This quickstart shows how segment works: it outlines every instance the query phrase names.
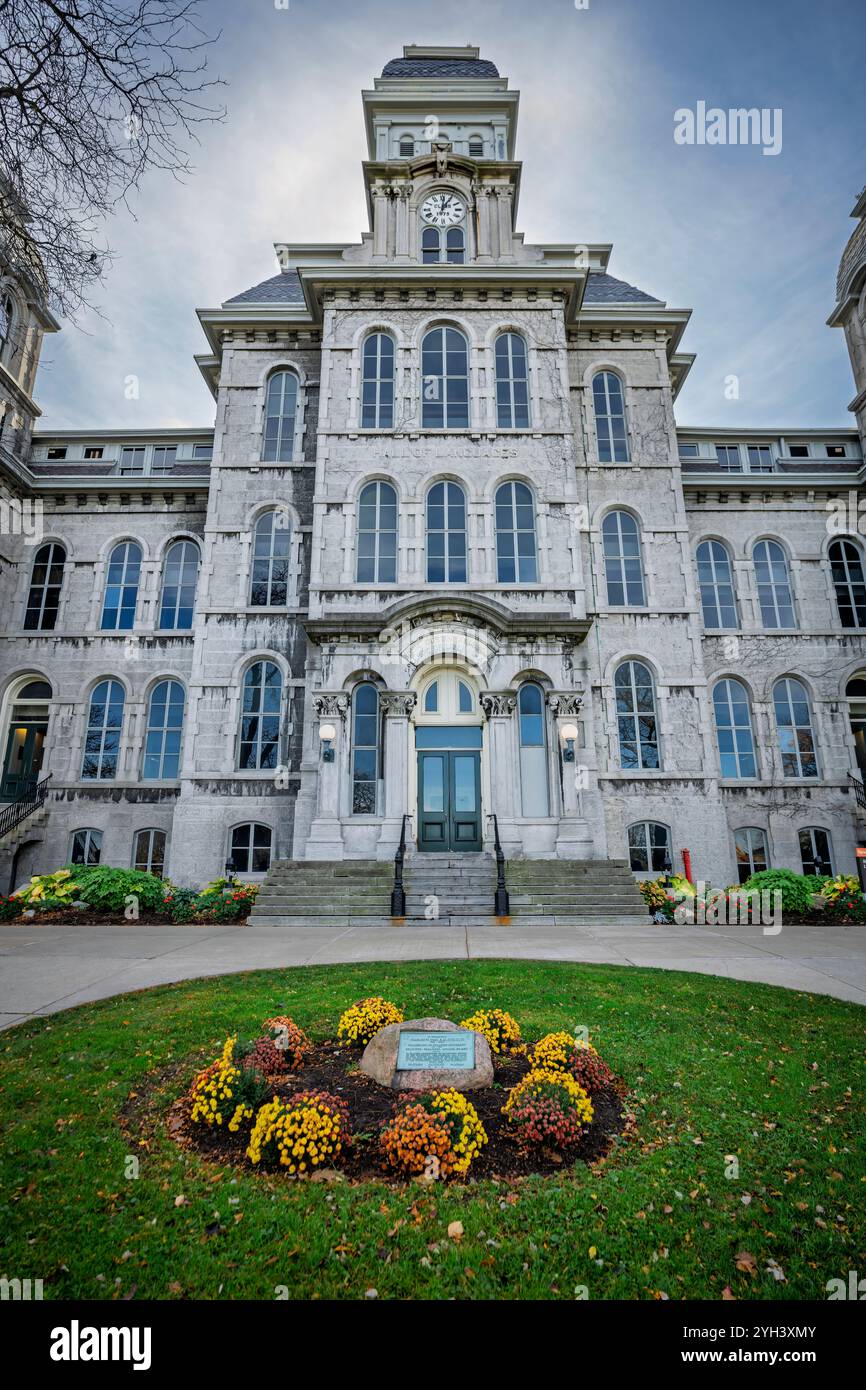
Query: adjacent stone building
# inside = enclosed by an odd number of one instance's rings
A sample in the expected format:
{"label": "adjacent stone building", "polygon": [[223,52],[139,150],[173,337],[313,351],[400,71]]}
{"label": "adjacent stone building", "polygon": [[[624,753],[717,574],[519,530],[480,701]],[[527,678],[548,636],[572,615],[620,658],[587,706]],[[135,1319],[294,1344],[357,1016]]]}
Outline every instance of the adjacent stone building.
{"label": "adjacent stone building", "polygon": [[56,330],[38,274],[7,254],[0,270],[0,466],[2,470],[2,801],[41,800],[3,840],[7,883],[77,858],[152,868],[193,886],[217,876],[228,859],[242,875],[262,876],[272,859],[393,859],[406,816],[411,853],[475,853],[491,846],[494,816],[508,858],[628,859],[637,875],[687,863],[695,877],[726,885],[765,865],[852,872],[864,836],[862,772],[866,764],[866,586],[858,521],[866,424],[866,194],[854,206],[857,227],[843,255],[831,324],[844,328],[857,389],[852,429],[678,429],[673,405],[693,359],[679,348],[690,315],[609,274],[610,245],[526,245],[516,226],[521,167],[515,157],[518,95],[475,48],[407,47],[362,96],[369,157],[363,168],[371,226],[354,245],[278,244],[275,276],[199,314],[208,349],[196,359],[217,403],[212,430],[52,431],[39,427],[33,385],[43,332]]}

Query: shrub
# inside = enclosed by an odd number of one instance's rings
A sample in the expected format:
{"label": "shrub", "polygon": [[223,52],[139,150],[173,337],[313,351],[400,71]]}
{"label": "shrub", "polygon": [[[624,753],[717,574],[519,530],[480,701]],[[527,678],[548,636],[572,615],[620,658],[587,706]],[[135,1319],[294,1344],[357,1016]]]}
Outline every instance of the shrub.
{"label": "shrub", "polygon": [[97,911],[123,912],[128,896],[135,895],[141,910],[158,911],[163,909],[166,887],[165,882],[154,875],[141,871],[99,865],[95,866],[71,866],[70,871],[76,887],[75,896],[84,899],[90,907]]}
{"label": "shrub", "polygon": [[6,897],[0,896],[0,922],[12,920],[21,915],[25,908],[25,904],[19,896],[14,896]]}
{"label": "shrub", "polygon": [[241,885],[230,893],[220,895],[215,899],[199,895],[198,904],[199,911],[209,911],[215,921],[235,921],[247,918],[255,903],[259,890],[257,885]]}
{"label": "shrub", "polygon": [[268,1088],[261,1073],[240,1064],[242,1058],[238,1055],[236,1036],[230,1036],[226,1040],[220,1057],[213,1062],[195,1077],[190,1090],[190,1119],[194,1123],[227,1127],[233,1133],[252,1119]]}
{"label": "shrub", "polygon": [[169,913],[173,922],[178,923],[186,923],[191,921],[195,918],[198,895],[194,890],[175,887],[171,885],[164,885],[167,890],[164,894],[162,908]]}
{"label": "shrub", "polygon": [[394,1117],[381,1132],[380,1143],[387,1165],[408,1175],[425,1174],[432,1177],[464,1176],[487,1140],[487,1135],[474,1107],[462,1093],[452,1089],[423,1092],[406,1097]]}
{"label": "shrub", "polygon": [[236,1058],[245,1069],[251,1069],[270,1079],[285,1075],[288,1071],[285,1056],[272,1039],[261,1038],[237,1049]]}
{"label": "shrub", "polygon": [[592,1122],[593,1108],[587,1093],[568,1072],[549,1069],[533,1069],[511,1091],[503,1111],[514,1131],[519,1143],[524,1145],[549,1143],[559,1148],[571,1147],[579,1140],[585,1126]]}
{"label": "shrub", "polygon": [[839,875],[835,878],[825,880],[821,890],[825,899],[824,916],[829,921],[845,923],[866,921],[866,908],[859,882],[856,877]]}
{"label": "shrub", "polygon": [[404,1014],[396,1005],[379,997],[370,997],[354,1004],[341,1015],[338,1026],[338,1037],[346,1045],[365,1045],[384,1027],[404,1021]]}
{"label": "shrub", "polygon": [[47,903],[58,904],[66,907],[79,896],[78,879],[73,876],[73,870],[69,868],[62,868],[50,874],[36,875],[32,877],[29,884],[17,892],[16,896],[29,907],[44,909]]}
{"label": "shrub", "polygon": [[310,1040],[301,1028],[289,1016],[275,1016],[264,1021],[263,1028],[273,1038],[278,1049],[282,1051],[288,1069],[293,1070],[299,1068],[311,1045]]}
{"label": "shrub", "polygon": [[754,891],[773,893],[780,890],[783,913],[802,915],[812,911],[812,898],[816,890],[814,877],[806,876],[787,869],[769,869],[751,875],[739,891],[749,892]]}
{"label": "shrub", "polygon": [[566,1032],[547,1034],[535,1045],[530,1054],[531,1066],[533,1070],[563,1071],[569,1073],[590,1096],[606,1089],[614,1082],[613,1073],[591,1044],[579,1041]]}
{"label": "shrub", "polygon": [[285,1099],[276,1098],[259,1109],[246,1152],[252,1163],[267,1166],[284,1166],[292,1175],[318,1167],[338,1155],[349,1136],[348,1107],[344,1101],[324,1091],[303,1091]]}
{"label": "shrub", "polygon": [[486,1038],[494,1054],[513,1052],[519,1049],[521,1038],[520,1028],[514,1017],[499,1008],[489,1010],[479,1010],[461,1023],[460,1027],[480,1033]]}

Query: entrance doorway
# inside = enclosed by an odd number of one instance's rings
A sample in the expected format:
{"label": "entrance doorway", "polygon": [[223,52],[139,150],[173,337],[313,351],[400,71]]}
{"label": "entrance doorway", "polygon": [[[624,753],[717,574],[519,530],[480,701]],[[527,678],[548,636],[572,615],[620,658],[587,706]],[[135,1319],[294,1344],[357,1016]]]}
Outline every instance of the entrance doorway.
{"label": "entrance doorway", "polygon": [[851,732],[854,743],[856,761],[860,777],[866,782],[866,676],[858,675],[847,682],[846,693],[848,701]]}
{"label": "entrance doorway", "polygon": [[43,763],[48,722],[48,706],[52,693],[50,685],[43,680],[32,680],[24,684],[13,703],[8,727],[2,776],[0,783],[0,800],[11,801],[33,789],[38,781]]}
{"label": "entrance doorway", "polygon": [[482,847],[482,720],[477,690],[469,674],[454,667],[441,666],[434,669],[421,685],[418,704],[414,718],[415,732],[418,849],[424,852],[479,853]]}
{"label": "entrance doorway", "polygon": [[418,751],[418,850],[429,852],[479,852],[482,846],[480,799],[480,750],[433,749]]}

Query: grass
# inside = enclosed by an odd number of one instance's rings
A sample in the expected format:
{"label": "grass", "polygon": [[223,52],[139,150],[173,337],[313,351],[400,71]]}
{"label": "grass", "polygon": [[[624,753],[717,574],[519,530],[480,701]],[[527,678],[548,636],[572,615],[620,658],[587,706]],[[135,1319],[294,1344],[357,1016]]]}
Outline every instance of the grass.
{"label": "grass", "polygon": [[[529,962],[477,961],[303,968],[200,980],[103,1001],[0,1034],[0,1274],[43,1279],[45,1298],[362,1298],[375,1288],[380,1298],[568,1298],[709,1298],[826,1298],[826,1281],[866,1267],[862,1089],[865,1011],[853,1004],[765,986],[672,972]],[[504,1006],[517,1016],[526,1037],[586,1023],[602,1055],[628,1080],[637,1130],[603,1164],[559,1177],[461,1186],[313,1183],[218,1167],[174,1146],[157,1123],[145,1148],[132,1148],[118,1122],[119,1109],[152,1071],[183,1063],[175,1086],[153,1094],[151,1105],[161,1116],[197,1065],[215,1055],[227,1031],[251,1034],[268,1015],[288,1013],[315,1037],[334,1036],[340,1010],[370,992],[394,999],[408,1016],[437,1015],[459,1020],[476,1007]],[[455,1219],[465,1228],[459,1241],[446,1232]],[[139,1159],[139,1176],[128,1178],[130,1154]]]}

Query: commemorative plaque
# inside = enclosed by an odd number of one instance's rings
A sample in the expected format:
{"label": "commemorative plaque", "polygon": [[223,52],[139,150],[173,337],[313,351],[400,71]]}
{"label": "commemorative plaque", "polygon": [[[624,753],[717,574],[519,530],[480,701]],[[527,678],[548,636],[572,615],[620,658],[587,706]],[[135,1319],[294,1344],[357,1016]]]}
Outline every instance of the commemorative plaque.
{"label": "commemorative plaque", "polygon": [[399,1036],[396,1071],[472,1069],[475,1065],[475,1033],[463,1030],[453,1032],[413,1031],[402,1026]]}
{"label": "commemorative plaque", "polygon": [[365,1048],[360,1064],[361,1070],[380,1084],[396,1090],[423,1090],[434,1088],[468,1090],[493,1084],[493,1068],[489,1045],[483,1035],[459,1027],[448,1020],[423,1018],[390,1025],[379,1031]]}

